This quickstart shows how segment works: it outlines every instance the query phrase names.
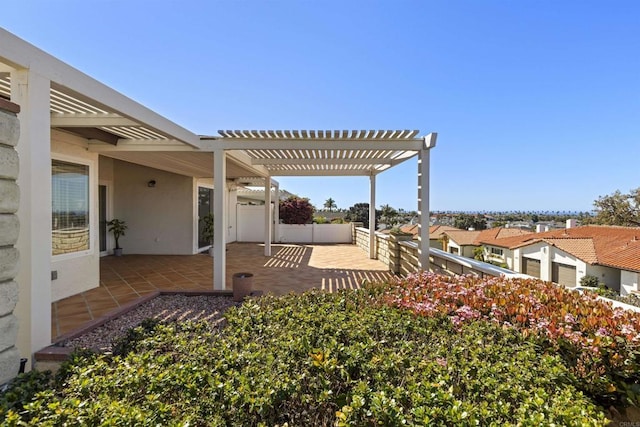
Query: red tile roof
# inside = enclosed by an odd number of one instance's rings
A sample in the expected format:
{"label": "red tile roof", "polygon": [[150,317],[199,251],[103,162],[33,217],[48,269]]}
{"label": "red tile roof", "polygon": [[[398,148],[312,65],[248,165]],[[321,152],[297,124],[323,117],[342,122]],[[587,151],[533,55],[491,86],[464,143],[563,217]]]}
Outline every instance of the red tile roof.
{"label": "red tile roof", "polygon": [[438,239],[442,238],[447,231],[452,231],[461,230],[455,227],[444,225],[434,225],[429,228],[429,235],[430,239]]}
{"label": "red tile roof", "polygon": [[445,233],[451,240],[461,246],[469,245],[480,246],[484,240],[526,235],[529,234],[533,234],[530,231],[510,228],[497,227],[495,228],[478,231],[457,230],[447,231]]}
{"label": "red tile roof", "polygon": [[597,226],[593,225],[573,228],[555,230],[527,235],[503,238],[482,239],[483,244],[513,249],[537,243],[543,241],[577,257],[590,264],[598,264],[631,271],[640,271],[640,227]]}
{"label": "red tile roof", "polygon": [[[438,239],[442,237],[446,231],[457,230],[455,231],[460,231],[459,229],[454,227],[443,225],[434,225],[429,227],[429,235],[430,239]],[[401,226],[400,230],[405,233],[412,234],[415,238],[419,232],[418,224],[406,224],[408,225]]]}
{"label": "red tile roof", "polygon": [[460,246],[475,245],[479,245],[475,243],[482,231],[455,230],[451,230],[443,233],[451,240]]}

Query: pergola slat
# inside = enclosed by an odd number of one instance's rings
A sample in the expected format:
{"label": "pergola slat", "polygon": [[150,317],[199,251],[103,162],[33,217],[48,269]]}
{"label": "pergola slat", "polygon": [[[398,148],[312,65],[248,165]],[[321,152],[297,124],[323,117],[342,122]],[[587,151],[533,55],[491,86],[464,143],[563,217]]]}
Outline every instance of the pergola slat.
{"label": "pergola slat", "polygon": [[213,137],[212,146],[222,146],[228,149],[244,150],[251,159],[252,164],[264,167],[271,176],[286,175],[316,175],[320,172],[353,175],[374,175],[395,165],[415,156],[422,148],[422,140],[412,139],[419,132],[415,130],[357,130],[222,130],[218,132],[220,137]]}

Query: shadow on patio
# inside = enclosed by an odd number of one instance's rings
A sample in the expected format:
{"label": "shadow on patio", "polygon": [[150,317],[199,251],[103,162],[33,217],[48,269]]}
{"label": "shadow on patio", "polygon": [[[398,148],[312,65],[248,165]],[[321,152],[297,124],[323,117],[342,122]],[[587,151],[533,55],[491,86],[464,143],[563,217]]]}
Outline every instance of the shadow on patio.
{"label": "shadow on patio", "polygon": [[[369,259],[366,252],[354,245],[312,245],[272,244],[272,257],[265,257],[263,244],[235,243],[228,245],[227,260],[227,278],[226,289],[231,289],[233,273],[249,272],[254,274],[253,289],[281,296],[290,292],[303,292],[312,288],[322,289],[330,292],[347,288],[358,289],[363,281],[381,281],[391,276],[387,266],[376,260]],[[126,255],[122,257],[103,257],[100,262],[100,286],[89,291],[52,303],[52,339],[76,329],[89,322],[105,315],[120,307],[152,292],[160,290],[178,290],[213,291],[213,259],[206,254],[188,256],[146,255]]]}

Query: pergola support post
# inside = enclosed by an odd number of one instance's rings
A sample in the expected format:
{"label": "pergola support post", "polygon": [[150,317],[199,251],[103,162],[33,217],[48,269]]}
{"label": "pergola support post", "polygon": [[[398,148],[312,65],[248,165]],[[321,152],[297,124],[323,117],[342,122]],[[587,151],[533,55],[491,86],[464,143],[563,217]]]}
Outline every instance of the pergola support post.
{"label": "pergola support post", "polygon": [[17,214],[19,218],[20,228],[16,246],[19,252],[19,265],[16,278],[19,288],[19,298],[13,314],[18,318],[20,331],[17,338],[16,344],[21,356],[29,358],[31,363],[33,353],[51,344],[51,310],[52,294],[51,287],[52,209],[51,200],[52,196],[50,114],[50,80],[30,70],[22,70],[11,71],[11,100],[22,108],[18,116],[20,123],[20,135],[17,150],[20,159],[18,179],[20,194]]}
{"label": "pergola support post", "polygon": [[375,190],[376,184],[375,175],[371,174],[370,177],[370,192],[369,215],[369,251],[370,259],[376,259],[376,252],[375,219],[376,214],[375,209]]}
{"label": "pergola support post", "polygon": [[279,213],[280,196],[279,189],[279,184],[280,183],[276,182],[274,192],[274,214],[273,212],[274,220],[274,236],[273,240],[276,242],[280,242],[280,237],[279,222],[280,224]]}
{"label": "pergola support post", "polygon": [[264,255],[267,256],[271,256],[272,227],[273,219],[272,213],[271,202],[271,177],[267,176],[264,181],[265,181],[264,189],[265,199],[265,216]]}
{"label": "pergola support post", "polygon": [[227,212],[226,181],[226,154],[224,149],[216,149],[214,152],[214,214],[214,259],[213,286],[214,290],[223,290],[226,286],[226,234],[225,225]]}
{"label": "pergola support post", "polygon": [[419,223],[418,246],[418,261],[420,270],[425,271],[429,271],[429,213],[429,189],[430,149],[436,146],[437,133],[431,133],[424,138],[424,147],[419,151],[418,158],[418,205]]}

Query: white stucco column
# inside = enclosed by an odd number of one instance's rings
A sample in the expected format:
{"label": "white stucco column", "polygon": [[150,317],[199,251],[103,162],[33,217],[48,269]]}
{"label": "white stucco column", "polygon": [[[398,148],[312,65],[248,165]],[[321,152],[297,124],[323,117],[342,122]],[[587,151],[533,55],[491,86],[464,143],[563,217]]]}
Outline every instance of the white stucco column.
{"label": "white stucco column", "polygon": [[222,149],[216,149],[214,152],[214,269],[213,286],[214,290],[224,290],[226,286],[226,231],[225,227],[227,211],[226,182],[226,152]]}
{"label": "white stucco column", "polygon": [[430,149],[436,146],[437,133],[431,133],[424,138],[424,146],[420,151],[418,157],[418,204],[419,224],[418,247],[418,256],[419,268],[425,271],[429,271],[429,189]]}
{"label": "white stucco column", "polygon": [[274,181],[275,185],[274,194],[274,214],[273,212],[274,220],[274,242],[280,242],[280,232],[279,221],[280,223],[279,214],[279,204],[280,200],[279,187],[279,183]]}
{"label": "white stucco column", "polygon": [[376,179],[375,175],[370,175],[370,190],[369,213],[369,251],[370,259],[376,259],[375,219],[376,212],[375,211],[375,205],[376,199],[375,195]]}
{"label": "white stucco column", "polygon": [[271,177],[269,176],[265,178],[264,190],[265,194],[265,233],[264,240],[265,238],[264,253],[265,256],[271,256],[271,251],[272,229],[273,218],[271,204]]}
{"label": "white stucco column", "polygon": [[19,269],[16,279],[19,287],[19,298],[15,311],[19,324],[17,346],[22,357],[28,357],[31,364],[33,353],[51,344],[51,304],[52,300],[51,267],[52,240],[51,235],[51,149],[50,120],[50,80],[28,70],[19,70],[11,73],[11,101],[21,106],[21,111],[18,115],[20,122],[20,137],[17,149],[20,160],[19,176],[17,181],[20,191],[20,199],[18,213],[20,228],[17,246],[20,254]]}

